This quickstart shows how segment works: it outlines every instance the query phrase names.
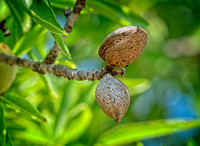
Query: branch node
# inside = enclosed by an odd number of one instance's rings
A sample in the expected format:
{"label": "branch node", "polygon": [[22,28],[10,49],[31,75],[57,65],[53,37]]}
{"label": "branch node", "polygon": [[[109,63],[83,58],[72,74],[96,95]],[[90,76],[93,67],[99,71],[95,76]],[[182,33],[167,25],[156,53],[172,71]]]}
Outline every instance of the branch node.
{"label": "branch node", "polygon": [[66,8],[65,7],[64,14],[66,17],[67,18],[68,17],[70,13],[72,13],[70,6],[68,9]]}
{"label": "branch node", "polygon": [[119,75],[124,76],[125,74],[125,69],[123,68],[117,71],[113,71],[112,74],[114,76]]}
{"label": "branch node", "polygon": [[0,21],[0,30],[2,30],[4,34],[5,37],[9,36],[11,34],[9,30],[8,31],[5,25],[6,20],[2,20],[4,21]]}
{"label": "branch node", "polygon": [[[64,14],[66,17],[67,18],[66,23],[64,27],[64,28],[67,33],[71,33],[72,31],[74,22],[75,22],[79,15],[83,7],[84,9],[85,5],[85,0],[77,0],[73,8],[73,11],[71,11],[71,8],[65,9]],[[60,49],[56,43],[54,43],[54,45],[52,49],[47,56],[43,62],[43,63],[48,64],[54,64],[57,57],[58,57],[58,53],[60,52]],[[64,39],[66,39],[66,36],[63,36]]]}

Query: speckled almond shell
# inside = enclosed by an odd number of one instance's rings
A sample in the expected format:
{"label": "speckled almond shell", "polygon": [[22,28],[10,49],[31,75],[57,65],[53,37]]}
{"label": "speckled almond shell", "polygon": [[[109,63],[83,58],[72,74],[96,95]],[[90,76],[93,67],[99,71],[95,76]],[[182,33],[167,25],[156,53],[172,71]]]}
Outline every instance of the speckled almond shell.
{"label": "speckled almond shell", "polygon": [[126,26],[128,27],[123,27],[119,29],[116,30],[106,37],[100,47],[99,51],[99,55],[104,61],[105,59],[106,65],[116,68],[114,67],[121,67],[125,66],[129,64],[138,58],[142,52],[146,45],[147,41],[147,32],[139,27],[133,26]]}
{"label": "speckled almond shell", "polygon": [[119,123],[127,111],[130,103],[130,95],[128,89],[124,83],[116,79],[111,75],[110,74],[106,74],[100,81],[96,89],[95,95],[96,97],[96,99],[99,105],[104,112],[106,114],[117,122]]}

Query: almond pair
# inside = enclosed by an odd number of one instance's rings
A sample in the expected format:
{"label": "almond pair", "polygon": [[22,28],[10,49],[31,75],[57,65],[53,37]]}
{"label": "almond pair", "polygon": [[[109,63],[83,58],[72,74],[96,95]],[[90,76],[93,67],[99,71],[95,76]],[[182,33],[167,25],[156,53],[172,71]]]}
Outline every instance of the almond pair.
{"label": "almond pair", "polygon": [[[128,65],[139,57],[146,45],[147,41],[147,32],[144,30],[138,27],[132,26],[127,26],[129,27],[125,27],[118,29],[106,37],[101,46],[99,50],[99,55],[105,62],[108,67],[113,68],[126,66]],[[96,99],[99,105],[104,112],[106,114],[117,122],[119,123],[127,111],[130,103],[130,95],[128,89],[124,83],[116,79],[110,74],[107,74],[103,76],[103,77],[100,81],[96,89],[95,93]]]}

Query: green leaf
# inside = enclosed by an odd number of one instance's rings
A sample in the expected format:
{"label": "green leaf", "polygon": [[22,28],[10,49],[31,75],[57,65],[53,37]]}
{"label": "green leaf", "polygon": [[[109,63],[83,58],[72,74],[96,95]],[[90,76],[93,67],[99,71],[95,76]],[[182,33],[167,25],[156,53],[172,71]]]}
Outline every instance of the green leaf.
{"label": "green leaf", "polygon": [[24,32],[28,32],[30,30],[31,26],[31,21],[30,16],[26,14],[23,10],[23,9],[18,1],[14,0],[5,0],[9,7],[11,11],[15,16],[21,25],[21,27],[23,31]]}
{"label": "green leaf", "polygon": [[0,42],[4,42],[4,38],[5,38],[4,34],[1,30],[0,33]]}
{"label": "green leaf", "polygon": [[[7,121],[5,121],[4,108],[3,104],[4,103],[0,102],[0,146],[12,146],[12,143],[10,138],[10,134],[7,129],[8,129],[7,126]],[[1,99],[1,95],[0,97]]]}
{"label": "green leaf", "polygon": [[31,117],[33,119],[41,121],[46,121],[45,117],[43,117],[37,109],[32,106],[32,104],[31,104],[22,97],[18,95],[14,94],[10,94],[12,93],[8,94],[7,94],[0,98],[4,101],[15,107],[21,111],[25,113]]}
{"label": "green leaf", "polygon": [[121,125],[117,126],[110,130],[109,130],[101,135],[96,143],[96,145],[100,146],[101,145],[108,145],[106,146],[113,145],[123,145],[134,142],[139,141],[144,139],[158,137],[166,135],[191,129],[200,127],[200,120],[186,120],[174,119],[170,119],[168,120],[160,120],[144,122],[133,123]]}
{"label": "green leaf", "polygon": [[13,134],[13,138],[21,140],[24,140],[35,144],[42,145],[46,145],[51,142],[50,141],[50,140],[45,137],[36,131],[26,131],[20,132],[22,131],[14,131]]}
{"label": "green leaf", "polygon": [[132,25],[136,26],[145,27],[148,25],[148,22],[140,16],[136,14],[131,10],[127,7],[118,5],[117,3],[103,0],[101,1],[96,0],[94,1],[88,1],[87,4],[92,11],[98,14],[104,16],[102,17],[107,17],[109,19],[117,22],[124,26],[128,25]]}
{"label": "green leaf", "polygon": [[64,60],[60,61],[61,60],[56,60],[55,64],[58,64],[67,66],[73,69],[76,69],[76,64],[73,62],[68,60]]}
{"label": "green leaf", "polygon": [[46,28],[53,33],[61,34],[63,35],[67,35],[67,33],[65,31],[58,22],[52,9],[49,2],[45,2],[41,0],[32,0],[28,3],[24,0],[17,0],[23,7],[26,12],[38,23],[42,25],[42,26]]}
{"label": "green leaf", "polygon": [[71,59],[71,56],[67,47],[67,45],[62,36],[62,35],[57,34],[53,33],[50,34],[54,37],[54,38],[57,44],[64,54],[70,59]]}
{"label": "green leaf", "polygon": [[10,16],[6,18],[6,25],[7,29],[11,32],[11,36],[10,34],[9,36],[4,38],[5,45],[6,43],[12,50],[15,44],[16,44],[23,34],[23,29],[22,31],[21,25],[17,19],[17,18],[12,12]]}
{"label": "green leaf", "polygon": [[[35,47],[31,49],[28,53],[28,56],[35,61],[39,61],[44,60],[44,58],[42,54],[40,53],[39,49],[43,51],[45,47],[44,44],[46,43],[41,43],[41,39],[35,46],[34,44]],[[43,39],[42,42],[44,42]]]}
{"label": "green leaf", "polygon": [[[123,5],[120,5],[114,1],[110,1],[102,0],[101,1],[97,0],[89,0],[91,1],[87,1],[86,9],[83,9],[84,12],[86,12],[85,10],[90,13],[92,12],[97,13],[97,14],[107,18],[120,24],[124,26],[129,25],[133,25],[143,27],[143,28],[147,26],[148,24],[148,22],[143,18],[135,13],[129,8]],[[50,1],[53,6],[61,8],[72,7],[75,2],[76,1],[70,0],[71,1],[61,0],[50,0]]]}
{"label": "green leaf", "polygon": [[61,8],[72,7],[74,6],[75,0],[67,0],[69,1],[63,0],[50,0],[50,2],[53,6]]}
{"label": "green leaf", "polygon": [[125,78],[117,78],[120,80],[128,87],[130,94],[131,95],[139,94],[144,92],[150,88],[151,84],[151,82],[149,80],[140,78],[139,79]]}
{"label": "green leaf", "polygon": [[[26,129],[23,124],[23,126],[22,126],[18,124],[14,121],[14,119],[11,118],[12,119],[6,119],[6,125],[7,129],[11,130],[22,131],[26,130]],[[12,115],[12,112],[9,112],[10,115]],[[16,118],[15,120],[17,120],[20,118]]]}
{"label": "green leaf", "polygon": [[51,6],[49,0],[42,0],[45,4],[51,8]]}
{"label": "green leaf", "polygon": [[23,54],[28,52],[31,48],[32,47],[34,46],[41,36],[42,38],[46,31],[43,27],[39,26],[41,25],[36,25],[33,29],[24,35],[23,36],[16,44],[13,51],[15,55],[19,56],[23,55]]}
{"label": "green leaf", "polygon": [[63,130],[63,135],[61,136],[63,141],[63,144],[67,144],[69,142],[77,139],[85,132],[89,125],[91,121],[92,117],[92,112],[90,108],[87,104],[81,103],[75,107],[68,113],[69,115],[69,119],[71,119],[69,123],[67,122],[66,126],[67,128]]}
{"label": "green leaf", "polygon": [[5,20],[3,19],[7,19],[6,18],[10,13],[9,9],[6,5],[5,1],[4,0],[0,0],[0,21]]}
{"label": "green leaf", "polygon": [[58,113],[56,119],[56,128],[55,133],[59,135],[61,130],[65,127],[64,126],[66,123],[68,119],[68,115],[69,109],[73,108],[73,106],[75,106],[79,100],[80,99],[81,83],[78,83],[73,81],[69,81],[69,82],[67,85],[66,83],[64,87],[65,88],[61,89],[65,91],[61,100],[61,105],[60,105]]}
{"label": "green leaf", "polygon": [[2,103],[0,103],[0,141],[2,145],[5,145],[6,139],[6,130],[4,117],[4,113]]}
{"label": "green leaf", "polygon": [[[24,141],[30,142],[35,144],[36,145],[46,145],[52,142],[51,132],[52,127],[50,127],[51,125],[51,120],[47,115],[48,121],[47,123],[41,122],[39,123],[31,120],[27,118],[28,119],[19,116],[13,119],[12,117],[11,121],[13,124],[20,128],[21,129],[9,129],[13,131],[11,133],[12,139],[18,139]],[[45,128],[48,127],[48,129]],[[10,128],[12,128],[11,126]]]}
{"label": "green leaf", "polygon": [[50,74],[45,74],[47,75],[42,75],[40,76],[41,78],[44,82],[47,88],[49,93],[50,93],[51,97],[56,98],[54,99],[58,99],[59,95],[58,96],[58,91],[56,89],[55,84],[52,78],[52,75]]}
{"label": "green leaf", "polygon": [[92,106],[95,102],[96,101],[95,96],[95,91],[97,86],[99,82],[100,81],[93,81],[92,83],[88,88],[87,92],[83,95],[81,96],[84,96],[80,99],[82,99],[82,102],[84,102],[88,104],[90,106]]}

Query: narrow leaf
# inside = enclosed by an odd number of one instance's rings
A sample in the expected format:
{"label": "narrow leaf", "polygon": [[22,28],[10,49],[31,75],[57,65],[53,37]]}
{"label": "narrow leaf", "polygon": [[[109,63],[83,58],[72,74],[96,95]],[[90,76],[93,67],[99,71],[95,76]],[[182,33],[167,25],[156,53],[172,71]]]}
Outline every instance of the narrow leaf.
{"label": "narrow leaf", "polygon": [[139,94],[144,92],[150,88],[151,84],[151,82],[149,80],[140,78],[136,79],[128,78],[119,78],[119,80],[121,80],[128,88],[131,96],[132,95]]}
{"label": "narrow leaf", "polygon": [[101,135],[96,143],[96,145],[100,146],[101,145],[108,145],[106,146],[113,145],[122,145],[142,140],[144,139],[158,137],[166,135],[191,129],[200,127],[200,120],[188,120],[174,119],[170,119],[168,120],[160,120],[144,122],[126,124],[117,126]]}
{"label": "narrow leaf", "polygon": [[[87,5],[86,9],[82,10],[85,12],[89,12],[89,13],[93,12],[97,14],[107,18],[118,23],[122,25],[133,25],[142,27],[146,27],[148,24],[148,22],[143,18],[135,13],[130,8],[123,6],[125,5],[120,5],[113,0],[112,1],[102,0],[101,1],[97,0],[89,0],[91,1],[87,1]],[[76,3],[72,0],[67,1],[65,0],[50,0],[51,4],[56,7],[63,8],[73,6],[73,3]],[[88,9],[87,10],[87,11],[84,10]]]}
{"label": "narrow leaf", "polygon": [[63,0],[50,0],[50,1],[52,5],[53,6],[61,8],[72,7],[74,6],[75,1],[73,0],[67,0],[69,1]]}
{"label": "narrow leaf", "polygon": [[62,35],[53,33],[50,34],[54,37],[54,38],[57,44],[64,54],[70,59],[71,59],[71,56],[67,47],[66,43],[63,38]]}
{"label": "narrow leaf", "polygon": [[5,45],[6,44],[8,44],[11,49],[12,49],[18,40],[22,37],[23,33],[23,31],[21,25],[18,20],[16,16],[12,13],[11,12],[11,16],[10,14],[6,19],[6,25],[7,29],[11,32],[11,36],[10,34],[9,36],[4,38]]}
{"label": "narrow leaf", "polygon": [[99,82],[98,81],[94,81],[87,89],[87,91],[83,96],[81,99],[82,99],[82,102],[84,102],[88,104],[90,106],[92,106],[96,100],[95,99],[95,91],[97,86]]}
{"label": "narrow leaf", "polygon": [[41,78],[44,82],[47,88],[49,93],[50,93],[51,97],[55,98],[56,99],[59,97],[58,92],[55,87],[55,84],[53,80],[51,75],[49,74],[45,74],[47,75],[42,75],[40,76]]}
{"label": "narrow leaf", "polygon": [[59,134],[60,134],[60,131],[64,128],[64,124],[65,126],[69,116],[68,112],[70,111],[68,110],[74,107],[76,105],[80,98],[81,92],[80,93],[81,89],[81,83],[80,83],[69,81],[69,83],[67,84],[65,84],[64,88],[61,90],[65,91],[62,97],[61,104],[59,108],[59,109],[56,119],[56,135]]}
{"label": "narrow leaf", "polygon": [[45,34],[46,30],[39,25],[36,25],[33,29],[24,35],[23,36],[16,44],[13,51],[15,55],[19,56],[23,55],[23,54],[28,52],[31,48],[31,47],[35,45],[36,43],[40,38],[41,37]]}
{"label": "narrow leaf", "polygon": [[56,64],[64,65],[69,67],[73,69],[76,69],[76,64],[74,62],[67,60],[61,60],[63,61],[56,60]]}
{"label": "narrow leaf", "polygon": [[15,107],[21,111],[29,115],[31,118],[42,121],[46,121],[46,120],[40,113],[37,109],[32,106],[32,104],[31,104],[22,97],[18,95],[14,94],[7,94],[2,97],[0,98],[4,101]]}
{"label": "narrow leaf", "polygon": [[24,32],[28,32],[30,30],[31,26],[31,20],[30,16],[26,14],[23,10],[23,9],[19,3],[20,2],[18,2],[15,0],[5,0],[8,5],[10,9],[17,19],[21,25],[21,27],[23,31]]}
{"label": "narrow leaf", "polygon": [[38,133],[34,131],[15,131],[13,132],[13,136],[15,139],[24,140],[25,140],[32,143],[39,145],[46,145],[51,142],[51,141],[39,133]]}
{"label": "narrow leaf", "polygon": [[92,11],[98,14],[108,18],[109,19],[117,22],[121,24],[122,25],[133,25],[142,27],[146,27],[148,24],[148,22],[144,19],[138,15],[136,14],[131,10],[127,8],[126,11],[121,8],[123,7],[117,4],[118,3],[103,0],[101,1],[96,0],[92,1],[88,1],[88,6],[90,7]]}
{"label": "narrow leaf", "polygon": [[61,34],[63,35],[67,35],[67,33],[65,31],[58,22],[52,9],[49,5],[51,4],[46,2],[45,2],[41,0],[32,0],[30,1],[32,2],[28,3],[24,0],[17,0],[22,6],[27,13],[38,23],[42,25],[42,26],[46,28],[53,33]]}
{"label": "narrow leaf", "polygon": [[[12,137],[13,139],[17,139],[33,143],[37,145],[46,145],[52,141],[50,134],[51,128],[49,124],[52,122],[44,123],[40,123],[29,120],[31,119],[27,119],[20,117],[16,117],[18,118],[12,119],[12,121],[15,125],[16,124],[24,130],[16,129],[12,130]],[[43,128],[47,126],[48,128],[48,130],[47,130]]]}
{"label": "narrow leaf", "polygon": [[[69,119],[72,118],[69,124],[66,125],[67,129],[65,129],[63,134],[62,138],[64,142],[64,144],[67,144],[69,142],[77,139],[85,132],[89,125],[91,121],[92,117],[92,112],[90,108],[87,104],[81,103],[75,107],[68,113],[69,115]],[[66,134],[67,132],[67,136]]]}
{"label": "narrow leaf", "polygon": [[9,9],[6,5],[6,2],[2,0],[0,0],[0,21],[4,20],[5,18],[6,20],[6,16],[7,18],[10,13]]}
{"label": "narrow leaf", "polygon": [[4,117],[4,113],[2,105],[2,103],[0,103],[0,143],[1,141],[2,145],[5,145],[6,137],[6,130]]}

